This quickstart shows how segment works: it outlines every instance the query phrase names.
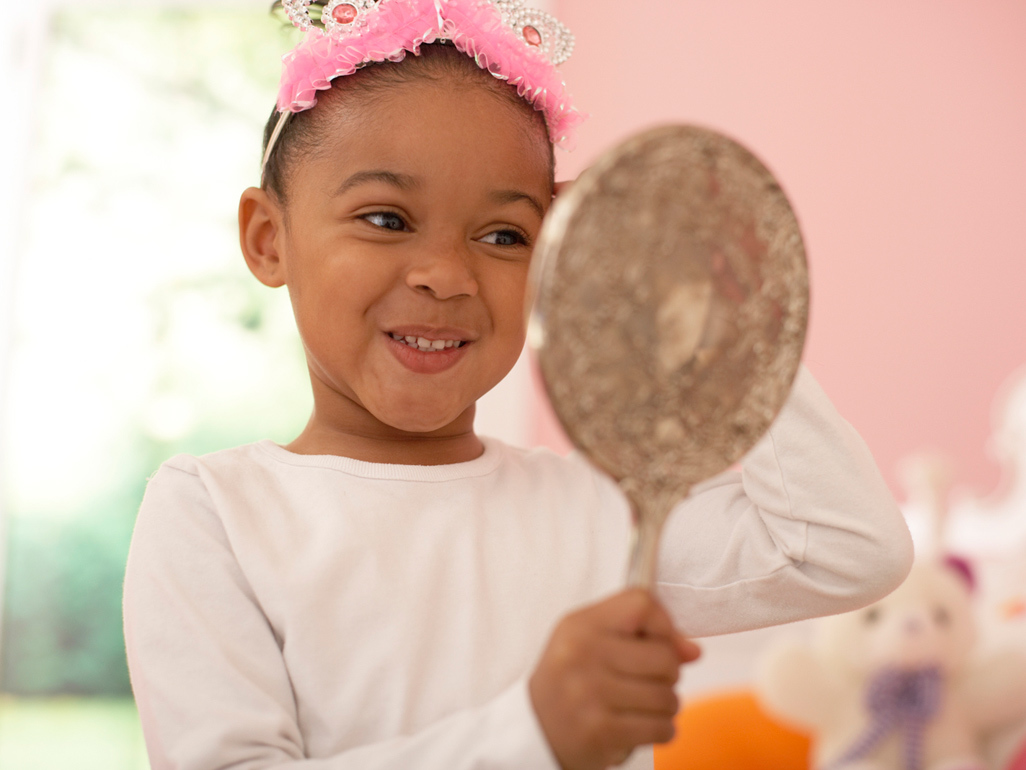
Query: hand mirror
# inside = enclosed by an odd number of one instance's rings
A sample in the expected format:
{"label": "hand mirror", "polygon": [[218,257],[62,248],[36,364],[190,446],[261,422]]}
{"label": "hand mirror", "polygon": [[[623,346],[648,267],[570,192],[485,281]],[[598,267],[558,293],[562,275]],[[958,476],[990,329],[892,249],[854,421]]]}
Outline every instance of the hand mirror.
{"label": "hand mirror", "polygon": [[667,126],[637,135],[607,153],[554,202],[537,241],[532,268],[533,312],[528,332],[553,409],[571,441],[592,463],[616,480],[632,505],[633,541],[628,584],[650,587],[654,580],[659,533],[670,510],[697,483],[728,469],[762,437],[786,399],[800,361],[808,314],[808,281],[803,243],[796,219],[779,184],[759,160],[732,139],[694,126]]}

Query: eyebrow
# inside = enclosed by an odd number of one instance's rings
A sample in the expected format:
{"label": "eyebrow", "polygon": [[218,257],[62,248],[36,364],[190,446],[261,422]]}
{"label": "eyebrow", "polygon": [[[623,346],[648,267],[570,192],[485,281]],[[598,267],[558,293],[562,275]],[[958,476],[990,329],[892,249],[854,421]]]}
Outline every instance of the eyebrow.
{"label": "eyebrow", "polygon": [[491,193],[492,199],[500,204],[509,204],[518,202],[522,200],[528,203],[536,212],[540,217],[544,217],[545,211],[540,202],[534,197],[524,192],[516,190],[504,190]]}
{"label": "eyebrow", "polygon": [[[354,173],[345,179],[334,191],[334,196],[337,197],[362,184],[377,182],[387,184],[401,190],[408,191],[420,187],[420,181],[411,175],[384,170],[367,170]],[[510,204],[524,201],[530,205],[540,217],[544,217],[545,211],[542,205],[533,195],[517,190],[498,190],[491,194],[491,199],[500,204]]]}
{"label": "eyebrow", "polygon": [[334,191],[334,197],[337,197],[360,185],[373,182],[385,183],[398,189],[406,191],[414,189],[420,186],[419,181],[410,175],[383,170],[368,170],[354,173],[345,179]]}

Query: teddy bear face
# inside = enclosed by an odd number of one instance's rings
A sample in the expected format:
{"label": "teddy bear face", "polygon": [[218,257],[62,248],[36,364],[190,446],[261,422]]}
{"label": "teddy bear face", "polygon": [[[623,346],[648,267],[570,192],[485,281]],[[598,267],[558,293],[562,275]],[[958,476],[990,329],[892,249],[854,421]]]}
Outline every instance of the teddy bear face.
{"label": "teddy bear face", "polygon": [[820,653],[835,669],[859,678],[888,667],[907,670],[936,666],[948,673],[955,673],[967,659],[975,640],[975,628],[968,588],[963,580],[951,570],[941,565],[921,564],[915,566],[906,581],[888,596],[861,610],[825,619],[819,624],[817,644]]}

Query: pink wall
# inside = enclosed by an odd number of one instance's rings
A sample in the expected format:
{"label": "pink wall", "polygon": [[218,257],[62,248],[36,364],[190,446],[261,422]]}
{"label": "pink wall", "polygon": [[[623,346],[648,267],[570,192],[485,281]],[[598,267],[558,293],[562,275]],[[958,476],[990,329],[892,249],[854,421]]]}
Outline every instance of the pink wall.
{"label": "pink wall", "polygon": [[[572,177],[617,139],[655,122],[690,121],[718,128],[745,142],[777,173],[799,214],[810,259],[813,305],[806,361],[848,419],[862,432],[896,492],[895,461],[910,451],[931,446],[956,458],[958,481],[985,493],[997,483],[998,469],[984,451],[990,431],[990,400],[1001,382],[1026,359],[1026,4],[1018,0],[926,0],[839,2],[816,0],[641,0],[556,0],[556,13],[577,35],[577,49],[563,71],[580,107],[593,116],[582,130],[577,150],[561,159],[562,176]],[[544,424],[538,435],[552,440]]]}

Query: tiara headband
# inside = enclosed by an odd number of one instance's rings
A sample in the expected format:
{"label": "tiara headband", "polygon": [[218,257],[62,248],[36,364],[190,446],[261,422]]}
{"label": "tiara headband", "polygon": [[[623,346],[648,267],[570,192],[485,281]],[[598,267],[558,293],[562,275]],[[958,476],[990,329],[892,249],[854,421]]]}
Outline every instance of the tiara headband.
{"label": "tiara headband", "polygon": [[316,91],[330,88],[332,79],[351,74],[368,62],[401,61],[408,51],[417,55],[421,45],[445,39],[474,60],[479,67],[516,87],[518,94],[544,114],[552,143],[569,148],[574,129],[584,118],[572,105],[556,66],[568,59],[575,43],[571,32],[550,14],[524,6],[523,0],[331,0],[322,10],[323,29],[314,27],[308,10],[311,0],[282,0],[290,21],[306,33],[298,46],[283,57],[283,70],[277,104],[281,116],[268,143],[263,162],[265,167],[276,141],[291,114],[309,109],[316,104]]}

